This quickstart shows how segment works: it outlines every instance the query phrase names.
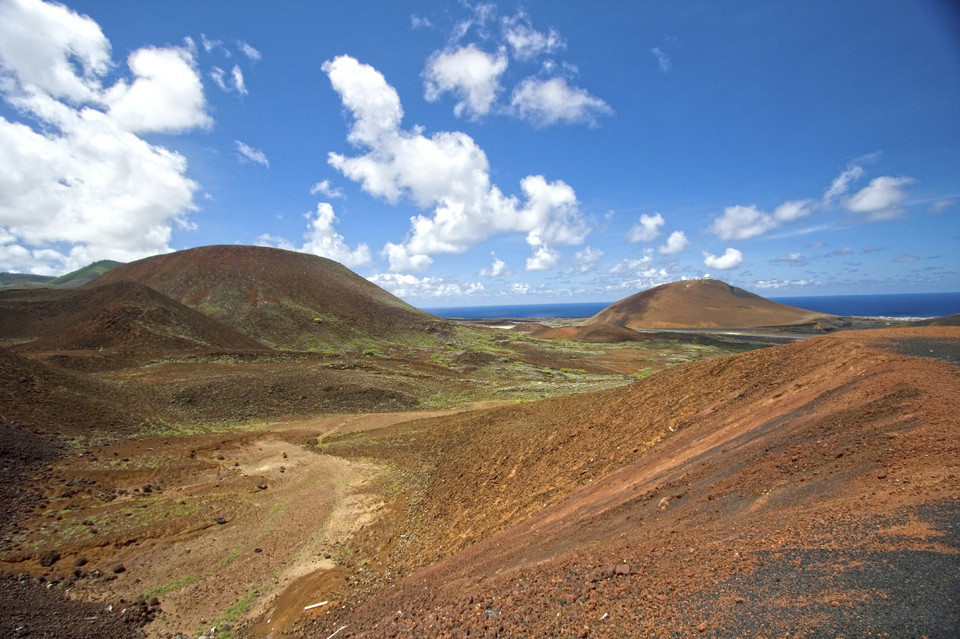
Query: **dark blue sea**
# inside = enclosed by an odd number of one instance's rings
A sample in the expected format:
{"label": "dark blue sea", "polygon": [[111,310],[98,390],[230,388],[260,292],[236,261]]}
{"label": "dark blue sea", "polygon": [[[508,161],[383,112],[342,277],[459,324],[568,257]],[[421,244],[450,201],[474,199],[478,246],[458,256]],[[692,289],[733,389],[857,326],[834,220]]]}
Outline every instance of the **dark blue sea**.
{"label": "dark blue sea", "polygon": [[[935,293],[785,297],[769,298],[778,302],[809,310],[843,316],[856,316],[906,318],[928,318],[960,313],[960,292],[947,293]],[[580,318],[593,316],[608,306],[613,302],[595,302],[591,303],[567,303],[428,308],[422,309],[439,317],[453,319],[487,319],[506,318],[517,319],[540,318]]]}

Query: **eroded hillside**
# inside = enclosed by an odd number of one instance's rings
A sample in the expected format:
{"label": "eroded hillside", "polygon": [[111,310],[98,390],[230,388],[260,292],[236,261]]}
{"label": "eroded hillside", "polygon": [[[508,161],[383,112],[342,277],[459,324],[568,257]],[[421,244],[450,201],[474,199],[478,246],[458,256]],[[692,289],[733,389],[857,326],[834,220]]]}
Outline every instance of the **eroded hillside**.
{"label": "eroded hillside", "polygon": [[[398,430],[339,436],[330,450],[387,458],[423,469],[424,483],[410,511],[406,541],[396,560],[415,572],[349,612],[336,611],[313,622],[319,635],[347,623],[357,636],[492,635],[513,636],[680,636],[699,631],[713,637],[769,631],[804,635],[881,632],[910,637],[922,627],[929,636],[950,636],[960,622],[955,606],[960,484],[960,440],[956,436],[960,369],[942,361],[905,356],[893,350],[955,357],[960,340],[955,328],[928,333],[902,332],[850,333],[686,366],[612,392],[401,425]],[[919,604],[926,615],[921,621],[910,609]]]}

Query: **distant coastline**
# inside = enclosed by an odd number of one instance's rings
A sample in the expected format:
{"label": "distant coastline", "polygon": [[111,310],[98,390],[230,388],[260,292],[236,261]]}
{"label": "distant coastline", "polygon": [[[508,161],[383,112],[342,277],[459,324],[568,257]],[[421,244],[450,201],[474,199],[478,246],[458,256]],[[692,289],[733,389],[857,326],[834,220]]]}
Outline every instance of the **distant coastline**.
{"label": "distant coastline", "polygon": [[[909,319],[920,319],[960,313],[960,292],[946,293],[925,293],[903,294],[809,296],[771,297],[773,301],[809,310],[843,316],[878,317]],[[586,303],[568,303],[468,306],[437,308],[422,308],[427,312],[445,319],[494,319],[501,318],[520,319],[543,318],[582,318],[594,316],[613,302],[590,302]]]}

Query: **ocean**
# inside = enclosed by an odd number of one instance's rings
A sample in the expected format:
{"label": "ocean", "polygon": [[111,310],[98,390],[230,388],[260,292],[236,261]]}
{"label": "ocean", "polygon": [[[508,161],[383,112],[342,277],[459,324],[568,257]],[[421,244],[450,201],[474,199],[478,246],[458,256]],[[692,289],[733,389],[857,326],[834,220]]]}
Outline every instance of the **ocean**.
{"label": "ocean", "polygon": [[[897,318],[928,318],[960,313],[960,292],[947,293],[926,293],[904,294],[810,296],[794,297],[771,297],[774,301],[809,310],[844,316],[884,317]],[[488,319],[505,318],[518,319],[541,318],[583,318],[595,315],[613,302],[592,302],[588,303],[566,303],[427,308],[422,309],[439,317],[451,319]]]}

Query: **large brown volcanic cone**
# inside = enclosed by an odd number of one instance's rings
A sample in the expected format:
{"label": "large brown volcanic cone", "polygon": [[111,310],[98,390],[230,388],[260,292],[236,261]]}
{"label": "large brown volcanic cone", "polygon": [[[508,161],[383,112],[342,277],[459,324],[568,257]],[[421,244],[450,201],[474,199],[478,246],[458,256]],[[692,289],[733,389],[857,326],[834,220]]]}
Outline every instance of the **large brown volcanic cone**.
{"label": "large brown volcanic cone", "polygon": [[312,349],[340,345],[345,341],[366,339],[393,340],[410,333],[442,331],[446,323],[407,304],[338,263],[321,257],[266,247],[238,246],[208,246],[147,258],[118,267],[98,278],[91,286],[127,281],[143,284],[274,347],[297,349]]}
{"label": "large brown volcanic cone", "polygon": [[824,318],[828,315],[781,304],[717,280],[702,279],[676,282],[652,288],[616,302],[586,321],[585,324],[610,324],[632,328],[744,328],[801,324]]}

